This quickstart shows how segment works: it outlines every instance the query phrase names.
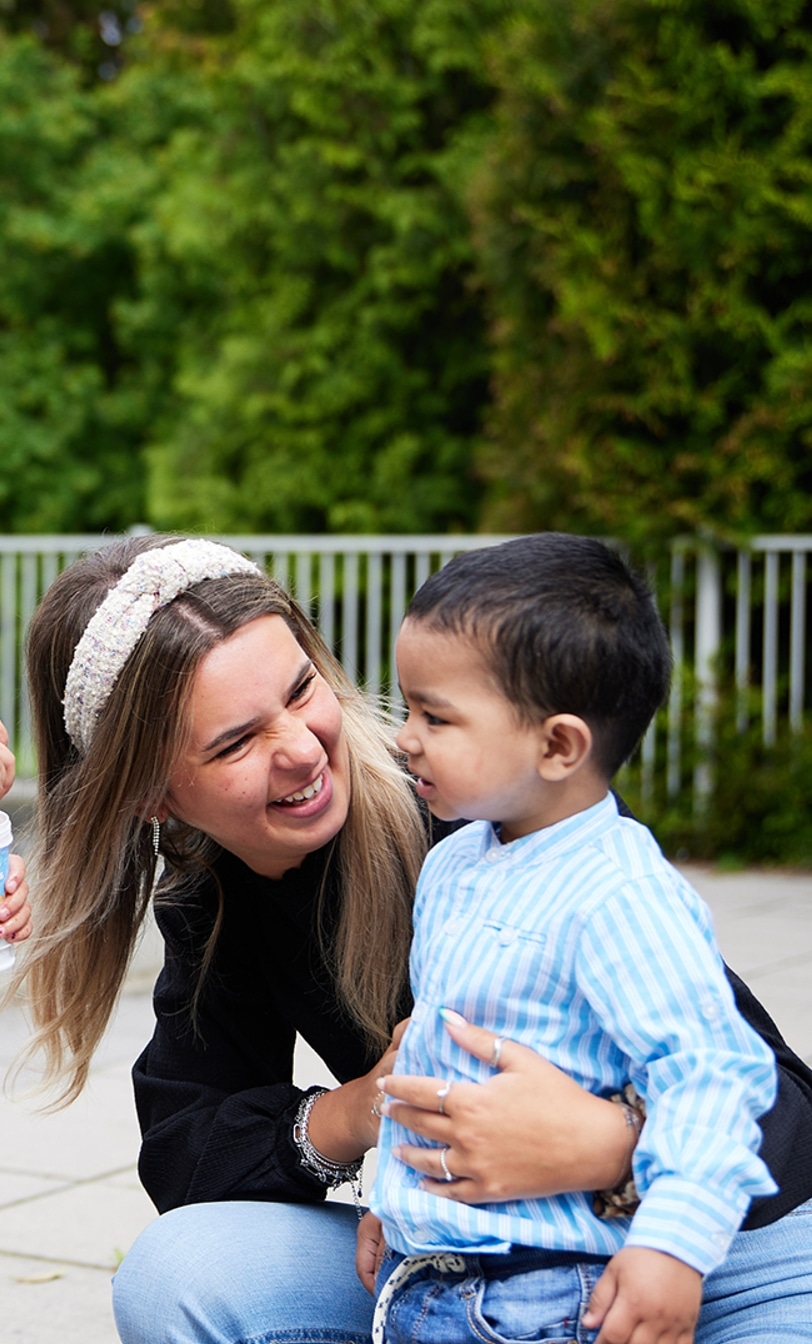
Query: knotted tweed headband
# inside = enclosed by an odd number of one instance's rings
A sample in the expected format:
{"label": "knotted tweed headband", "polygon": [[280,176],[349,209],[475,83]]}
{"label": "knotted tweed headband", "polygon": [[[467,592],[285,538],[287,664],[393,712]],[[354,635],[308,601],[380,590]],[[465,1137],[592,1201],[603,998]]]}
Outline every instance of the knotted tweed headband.
{"label": "knotted tweed headband", "polygon": [[66,681],[64,701],[64,720],[67,733],[79,751],[84,755],[91,745],[98,717],[129,657],[145,633],[152,614],[201,581],[241,573],[261,574],[259,567],[244,556],[220,544],[200,539],[188,539],[148,550],[139,555],[94,613],[76,647]]}

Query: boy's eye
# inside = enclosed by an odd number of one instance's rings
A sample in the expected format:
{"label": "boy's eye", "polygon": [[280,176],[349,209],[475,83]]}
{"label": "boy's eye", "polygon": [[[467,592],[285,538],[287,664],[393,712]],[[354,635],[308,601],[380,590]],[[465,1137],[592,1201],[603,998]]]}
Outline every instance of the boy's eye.
{"label": "boy's eye", "polygon": [[446,721],[436,715],[426,712],[425,715],[425,719],[430,726],[442,726]]}

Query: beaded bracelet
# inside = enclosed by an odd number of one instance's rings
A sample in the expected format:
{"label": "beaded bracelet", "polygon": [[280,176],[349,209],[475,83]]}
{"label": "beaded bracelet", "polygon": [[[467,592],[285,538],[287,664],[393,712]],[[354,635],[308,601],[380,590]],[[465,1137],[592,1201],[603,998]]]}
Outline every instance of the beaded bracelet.
{"label": "beaded bracelet", "polygon": [[595,1192],[593,1196],[593,1212],[602,1219],[633,1216],[639,1206],[640,1199],[631,1170],[631,1159],[646,1117],[645,1103],[631,1084],[627,1084],[622,1094],[614,1094],[608,1099],[622,1107],[627,1127],[627,1146],[618,1180],[611,1189]]}
{"label": "beaded bracelet", "polygon": [[330,1189],[335,1189],[345,1183],[350,1183],[354,1202],[360,1218],[361,1214],[363,1156],[348,1163],[340,1163],[326,1157],[316,1149],[309,1138],[308,1127],[311,1111],[317,1099],[330,1090],[326,1088],[317,1088],[304,1095],[295,1116],[292,1134],[294,1143],[298,1149],[301,1167]]}

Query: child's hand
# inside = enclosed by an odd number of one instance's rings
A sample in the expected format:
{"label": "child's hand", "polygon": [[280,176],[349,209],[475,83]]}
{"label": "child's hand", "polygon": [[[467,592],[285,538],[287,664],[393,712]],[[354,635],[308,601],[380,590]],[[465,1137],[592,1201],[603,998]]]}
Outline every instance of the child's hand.
{"label": "child's hand", "polygon": [[372,1212],[367,1212],[360,1221],[357,1234],[356,1269],[359,1278],[365,1288],[374,1295],[376,1278],[385,1248],[381,1221]]}
{"label": "child's hand", "polygon": [[587,1328],[601,1328],[595,1344],[692,1344],[702,1296],[702,1277],[700,1273],[671,1255],[641,1247],[625,1247],[610,1260],[591,1297],[583,1322]]}
{"label": "child's hand", "polygon": [[9,855],[9,871],[5,887],[5,894],[0,900],[0,936],[13,944],[26,940],[32,932],[29,899],[29,889],[25,874],[25,863],[21,856],[13,854]]}
{"label": "child's hand", "polygon": [[8,746],[9,736],[4,724],[0,721],[0,799],[10,790],[15,776],[15,758]]}

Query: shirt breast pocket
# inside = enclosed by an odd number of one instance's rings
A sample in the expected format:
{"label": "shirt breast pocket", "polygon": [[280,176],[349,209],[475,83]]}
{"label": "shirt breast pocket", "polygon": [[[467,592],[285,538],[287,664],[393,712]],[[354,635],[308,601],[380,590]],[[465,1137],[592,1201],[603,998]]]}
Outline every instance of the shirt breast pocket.
{"label": "shirt breast pocket", "polygon": [[491,1004],[517,1004],[523,1002],[533,1004],[548,996],[555,969],[550,946],[545,935],[536,929],[503,921],[487,920],[482,922],[480,944],[482,956],[477,957],[477,975],[482,993],[486,995]]}

